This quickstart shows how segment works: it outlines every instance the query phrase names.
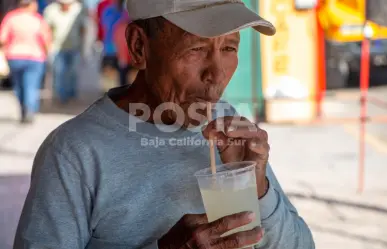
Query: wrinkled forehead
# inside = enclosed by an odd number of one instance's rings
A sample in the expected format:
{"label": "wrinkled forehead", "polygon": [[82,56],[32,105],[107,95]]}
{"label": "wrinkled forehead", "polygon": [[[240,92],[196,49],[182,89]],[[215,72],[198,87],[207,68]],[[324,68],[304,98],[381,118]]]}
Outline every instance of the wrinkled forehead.
{"label": "wrinkled forehead", "polygon": [[162,29],[163,30],[159,34],[152,39],[151,43],[157,47],[155,48],[164,48],[172,51],[180,51],[188,48],[194,45],[202,44],[222,44],[226,43],[234,46],[238,46],[240,41],[240,33],[238,32],[212,38],[206,38],[195,35],[185,31],[173,24],[166,19]]}
{"label": "wrinkled forehead", "polygon": [[188,46],[196,43],[205,44],[216,44],[231,43],[234,45],[238,45],[240,40],[240,34],[241,33],[237,32],[230,34],[220,36],[211,38],[206,38],[202,37],[183,31],[178,40]]}
{"label": "wrinkled forehead", "polygon": [[211,38],[206,38],[202,37],[186,32],[184,32],[184,33],[181,37],[182,40],[194,43],[217,43],[232,42],[238,44],[240,40],[240,36],[239,32],[237,32],[230,34],[225,35]]}

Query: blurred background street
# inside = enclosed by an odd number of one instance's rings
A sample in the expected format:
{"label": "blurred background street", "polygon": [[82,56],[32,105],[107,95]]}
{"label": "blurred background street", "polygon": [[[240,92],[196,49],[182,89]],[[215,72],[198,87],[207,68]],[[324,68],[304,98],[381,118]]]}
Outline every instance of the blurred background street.
{"label": "blurred background street", "polygon": [[[363,23],[362,0],[344,1],[318,1],[319,5],[307,4],[317,1],[276,0],[243,0],[248,7],[259,12],[277,26],[277,35],[272,38],[259,37],[250,30],[242,31],[239,55],[239,66],[223,97],[234,105],[248,104],[237,111],[249,118],[260,122],[261,127],[267,130],[271,147],[270,162],[284,190],[312,230],[317,248],[330,249],[387,249],[387,33],[387,25],[381,26],[372,23],[371,27],[375,33],[375,38],[371,39],[370,60],[370,86],[367,107],[368,119],[364,136],[365,154],[364,188],[361,194],[357,192],[360,180],[358,163],[362,160],[360,150],[360,119],[361,107],[360,74],[361,42],[363,38]],[[85,35],[80,52],[82,58],[76,66],[76,96],[62,102],[54,86],[52,74],[54,64],[48,57],[44,83],[39,98],[41,106],[34,118],[34,122],[29,123],[22,119],[20,104],[12,89],[11,74],[0,78],[0,249],[11,249],[16,227],[29,186],[31,167],[38,148],[49,133],[61,124],[82,112],[108,89],[121,85],[120,68],[117,57],[126,51],[115,51],[112,57],[106,48],[116,44],[101,37],[102,5],[107,3],[112,5],[115,1],[105,0],[83,1],[87,17]],[[14,8],[16,1],[7,6],[4,1],[0,2],[0,18]],[[39,11],[43,16],[43,11],[52,0],[39,0]],[[60,72],[64,78],[69,72],[70,66]],[[103,23],[106,30],[112,30],[114,25]],[[308,7],[296,7],[296,2],[304,2]],[[131,77],[124,77],[125,84],[131,84]],[[115,19],[117,23],[121,14],[117,12]],[[335,10],[342,9],[339,15],[334,15]],[[331,18],[336,21],[323,23]],[[356,20],[351,23],[347,24],[347,20]],[[319,96],[324,96],[320,102]]]}

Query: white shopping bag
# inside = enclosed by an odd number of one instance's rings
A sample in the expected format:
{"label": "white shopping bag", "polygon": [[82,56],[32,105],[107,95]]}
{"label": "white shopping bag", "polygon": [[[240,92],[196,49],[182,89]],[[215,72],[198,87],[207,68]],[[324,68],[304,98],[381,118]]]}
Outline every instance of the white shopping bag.
{"label": "white shopping bag", "polygon": [[0,78],[5,78],[9,76],[10,71],[7,60],[5,56],[3,51],[0,50]]}

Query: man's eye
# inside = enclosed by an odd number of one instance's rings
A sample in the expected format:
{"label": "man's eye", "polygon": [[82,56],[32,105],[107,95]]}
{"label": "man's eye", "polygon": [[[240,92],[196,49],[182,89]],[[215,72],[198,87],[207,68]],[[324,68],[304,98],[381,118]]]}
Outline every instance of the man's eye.
{"label": "man's eye", "polygon": [[225,46],[224,51],[231,52],[237,52],[237,49],[233,47],[226,47]]}

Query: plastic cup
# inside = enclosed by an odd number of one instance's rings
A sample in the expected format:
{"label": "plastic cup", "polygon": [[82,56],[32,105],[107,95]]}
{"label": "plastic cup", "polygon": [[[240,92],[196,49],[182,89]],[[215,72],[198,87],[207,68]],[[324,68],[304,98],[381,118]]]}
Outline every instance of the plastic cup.
{"label": "plastic cup", "polygon": [[[211,169],[207,168],[199,171],[195,173],[199,186],[203,202],[207,215],[208,221],[211,222],[220,218],[237,213],[248,211],[254,212],[256,214],[256,218],[250,223],[244,226],[232,230],[222,235],[223,237],[237,232],[249,230],[261,226],[260,214],[255,171],[256,163],[249,161],[243,161],[219,165],[216,168],[217,170],[216,174],[212,174]],[[253,245],[247,246],[252,248]]]}

